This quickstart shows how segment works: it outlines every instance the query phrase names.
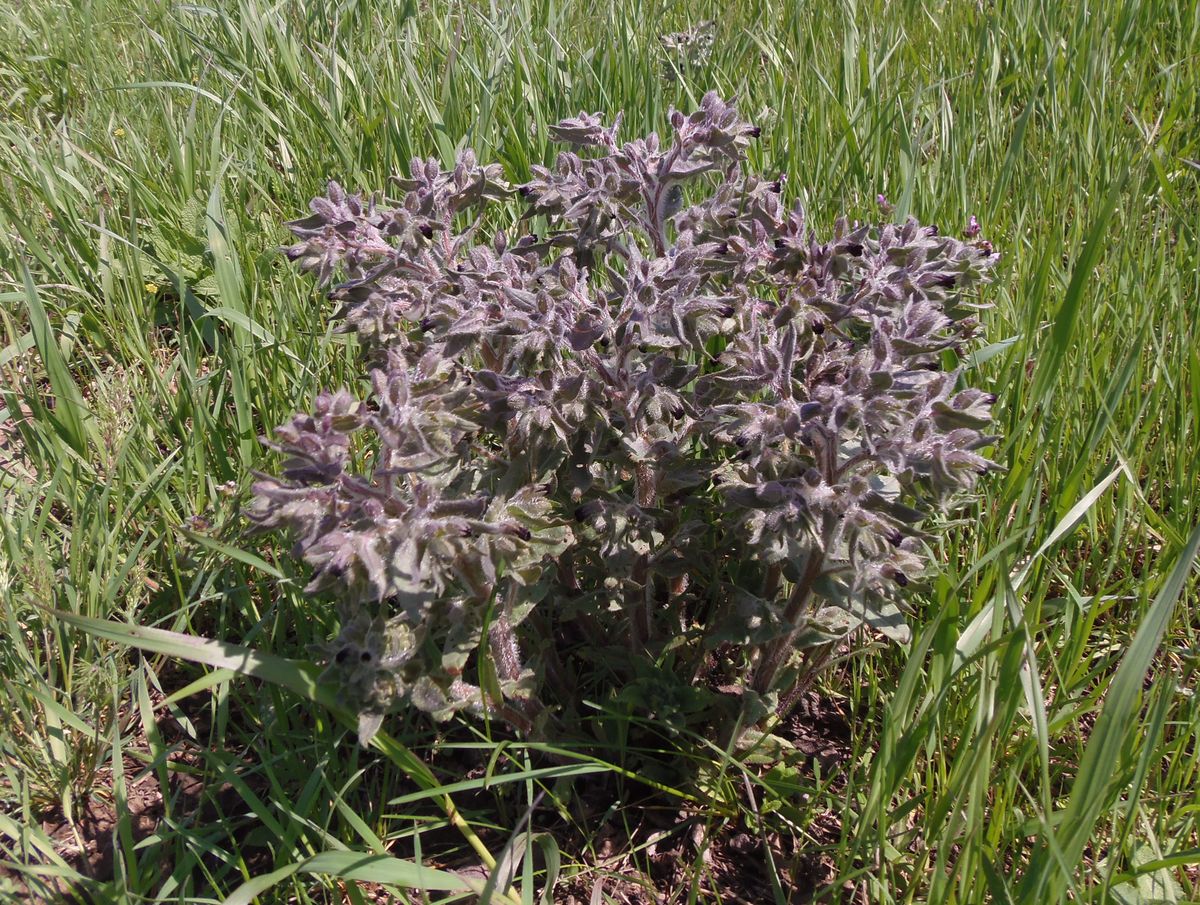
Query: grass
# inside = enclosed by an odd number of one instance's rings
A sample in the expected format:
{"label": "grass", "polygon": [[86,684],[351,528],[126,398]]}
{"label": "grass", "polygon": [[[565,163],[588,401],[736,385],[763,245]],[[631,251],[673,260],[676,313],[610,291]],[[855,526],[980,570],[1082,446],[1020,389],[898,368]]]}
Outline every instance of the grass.
{"label": "grass", "polygon": [[[307,597],[285,550],[240,539],[236,512],[251,469],[267,462],[256,439],[326,386],[355,381],[354,362],[314,290],[275,255],[282,229],[330,177],[352,186],[379,187],[414,155],[449,157],[464,143],[521,177],[551,154],[545,124],[580,110],[625,111],[627,136],[663,126],[669,105],[688,107],[710,86],[730,94],[765,127],[756,163],[786,173],[817,222],[877,216],[876,193],[922,219],[957,230],[975,213],[1004,259],[985,317],[993,345],[975,357],[978,379],[999,395],[1005,471],[945,534],[942,575],[916,599],[912,644],[867,652],[827,676],[821,692],[851,716],[851,741],[831,776],[807,757],[733,759],[700,739],[663,739],[664,759],[692,764],[694,781],[644,775],[674,811],[661,820],[661,839],[694,838],[668,901],[731,901],[702,840],[742,827],[755,843],[739,869],[765,878],[764,900],[894,902],[1200,902],[1200,718],[1195,560],[1200,514],[1200,270],[1200,5],[1152,0],[1089,2],[914,0],[727,4],[620,0],[602,4],[234,0],[227,3],[1,1],[0,11],[0,561],[0,673],[7,705],[0,717],[0,896],[236,901],[363,902],[376,890],[437,887],[443,869],[496,859],[518,880],[509,892],[472,887],[497,901],[565,900],[566,891],[622,902],[614,871],[650,884],[654,842],[638,831],[636,755],[615,737],[589,754],[558,751],[559,772],[539,773],[545,751],[460,725],[439,737],[414,718],[396,717],[383,748],[364,752],[298,661],[332,630],[333,614]],[[658,35],[716,17],[712,57],[666,79]],[[179,665],[180,638],[147,628],[230,642],[277,656],[265,674],[231,646],[191,647],[206,669]],[[114,839],[111,871],[90,879],[75,853],[96,836]],[[602,813],[584,814],[586,786],[613,790]],[[97,830],[97,808],[119,815]]]}

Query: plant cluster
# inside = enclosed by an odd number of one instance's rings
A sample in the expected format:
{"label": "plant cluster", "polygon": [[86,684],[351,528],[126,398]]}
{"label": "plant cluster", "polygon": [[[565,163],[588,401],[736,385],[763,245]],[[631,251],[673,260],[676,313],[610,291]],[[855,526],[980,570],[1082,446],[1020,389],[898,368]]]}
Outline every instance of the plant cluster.
{"label": "plant cluster", "polygon": [[[712,676],[718,658],[743,695],[769,707],[864,624],[897,638],[907,632],[897,597],[929,564],[922,521],[994,466],[984,455],[993,396],[963,385],[951,363],[978,331],[976,292],[996,258],[986,241],[958,239],[912,221],[870,226],[837,221],[830,238],[819,239],[800,206],[784,203],[784,180],[748,172],[747,148],[760,132],[712,92],[694,113],[670,112],[671,136],[619,141],[617,127],[586,113],[552,127],[567,150],[513,191],[498,165],[482,165],[466,150],[452,169],[417,159],[392,206],[330,186],[293,229],[287,257],[329,287],[343,328],[357,335],[370,376],[362,391],[325,392],[268,441],[284,457],[280,475],[259,477],[248,516],[260,530],[287,529],[312,573],[310,592],[334,590],[342,629],[323,654],[368,738],[388,710],[404,702],[441,718],[462,709],[536,732],[579,679],[566,665],[609,672],[616,684],[644,679],[646,662],[686,677]],[[664,721],[694,705],[650,684],[642,705]],[[517,198],[525,210],[508,228],[491,230]],[[623,661],[600,655],[617,648],[632,656]]]}
{"label": "plant cluster", "polygon": [[687,30],[660,35],[659,41],[662,46],[665,59],[664,74],[668,81],[673,81],[679,77],[680,72],[697,68],[706,64],[711,56],[714,43],[716,21],[710,18]]}

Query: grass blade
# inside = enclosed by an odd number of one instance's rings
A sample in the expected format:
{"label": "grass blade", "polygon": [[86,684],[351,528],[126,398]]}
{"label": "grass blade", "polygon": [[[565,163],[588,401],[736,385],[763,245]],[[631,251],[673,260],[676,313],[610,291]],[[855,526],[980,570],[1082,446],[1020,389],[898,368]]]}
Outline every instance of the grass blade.
{"label": "grass blade", "polygon": [[231,643],[206,639],[161,629],[115,622],[63,611],[46,610],[47,614],[90,635],[125,645],[222,669],[230,669],[241,675],[251,676],[287,688],[307,700],[322,704],[334,710],[342,710],[332,689],[318,682],[319,670],[313,665],[291,660]]}
{"label": "grass blade", "polygon": [[81,392],[60,349],[52,327],[26,264],[21,265],[31,334],[46,371],[48,381],[55,400],[55,407],[50,419],[62,439],[81,456],[87,455],[87,433],[85,429],[86,406]]}
{"label": "grass blade", "polygon": [[1035,404],[1047,402],[1060,373],[1073,337],[1085,296],[1085,289],[1105,247],[1104,238],[1123,191],[1128,175],[1127,167],[1113,184],[1103,204],[1085,235],[1083,249],[1075,265],[1063,300],[1055,317],[1045,351],[1039,362],[1034,378],[1032,398]]}

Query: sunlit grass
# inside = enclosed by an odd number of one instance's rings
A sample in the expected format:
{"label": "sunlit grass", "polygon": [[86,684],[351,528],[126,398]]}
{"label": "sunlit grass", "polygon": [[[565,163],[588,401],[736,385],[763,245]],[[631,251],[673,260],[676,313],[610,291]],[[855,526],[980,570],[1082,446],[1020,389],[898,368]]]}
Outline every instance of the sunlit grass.
{"label": "sunlit grass", "polygon": [[[1127,873],[1138,869],[1179,901],[1200,899],[1196,788],[1200,783],[1197,605],[1189,542],[1200,516],[1200,247],[1200,6],[1184,3],[903,2],[504,4],[421,2],[8,3],[0,22],[0,592],[6,720],[0,722],[0,852],[7,879],[38,893],[89,883],[100,897],[220,898],[276,870],[275,901],[364,901],[354,883],[307,871],[313,857],[343,848],[453,865],[479,859],[469,835],[500,858],[540,788],[550,790],[530,829],[557,807],[584,833],[637,821],[629,807],[583,821],[573,810],[585,777],[524,778],[488,793],[468,788],[460,814],[403,799],[420,787],[419,768],[362,751],[328,710],[229,670],[204,675],[71,629],[38,606],[225,640],[297,659],[332,629],[334,614],[304,595],[284,549],[245,542],[235,513],[251,469],[266,462],[255,439],[326,386],[354,383],[356,365],[313,288],[277,258],[282,229],[330,177],[350,186],[382,186],[415,155],[450,158],[461,143],[504,163],[515,179],[552,153],[545,124],[581,110],[625,113],[627,136],[664,128],[668,106],[690,107],[708,87],[738,95],[740,109],[767,125],[755,165],[783,172],[816,221],[880,216],[875,198],[955,232],[974,214],[1004,259],[983,318],[995,347],[978,356],[979,381],[998,395],[1003,466],[943,542],[944,573],[917,597],[913,644],[869,653],[828,676],[822,691],[853,716],[853,756],[835,780],[728,761],[699,739],[671,741],[713,792],[703,826],[739,820],[759,839],[790,832],[825,866],[823,901],[856,889],[866,902],[1104,901],[1109,889],[1133,901]],[[119,819],[112,880],[86,881],[41,819],[78,821],[90,795],[113,803],[147,780],[161,788],[164,815],[149,838]],[[715,17],[712,56],[671,75],[657,38]],[[400,716],[389,730],[431,760],[436,784],[460,781],[420,721]],[[562,851],[562,873],[600,877],[598,842]],[[524,749],[493,747],[487,775],[528,771]],[[674,901],[706,900],[705,860],[698,855]],[[749,869],[788,878],[797,861],[746,854]],[[841,819],[836,841],[806,830],[827,812]],[[667,785],[661,799],[695,812],[688,789]],[[181,775],[199,778],[203,809],[185,794]],[[625,751],[602,754],[619,784]],[[550,859],[539,848],[532,886],[539,889]]]}

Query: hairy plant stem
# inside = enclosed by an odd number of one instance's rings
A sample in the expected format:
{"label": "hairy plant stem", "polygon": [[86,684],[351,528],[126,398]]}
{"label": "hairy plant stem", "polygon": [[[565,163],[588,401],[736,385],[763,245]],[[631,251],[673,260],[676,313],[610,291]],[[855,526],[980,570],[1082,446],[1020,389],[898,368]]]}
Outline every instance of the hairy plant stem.
{"label": "hairy plant stem", "polygon": [[797,683],[780,695],[780,700],[776,710],[776,717],[781,720],[786,719],[818,677],[834,660],[834,655],[837,648],[836,642],[829,642],[814,651],[810,651],[805,664],[805,671]]}
{"label": "hairy plant stem", "polygon": [[[501,609],[497,612],[488,629],[490,654],[498,677],[503,681],[514,682],[519,681],[522,671],[522,664],[518,639],[512,625],[511,615],[519,585],[510,581]],[[539,709],[533,701],[522,701],[506,702],[503,698],[487,703],[482,686],[480,690],[481,699],[498,716],[523,733],[529,734],[533,727],[533,717]]]}
{"label": "hairy plant stem", "polygon": [[821,574],[824,564],[824,556],[815,549],[810,554],[803,573],[792,589],[784,614],[785,623],[792,627],[787,633],[766,645],[754,673],[752,687],[755,692],[761,695],[768,693],[773,685],[778,672],[788,657],[798,628],[797,622],[811,599],[814,584]]}
{"label": "hairy plant stem", "polygon": [[782,566],[778,563],[771,563],[767,568],[760,597],[761,596],[763,600],[770,601],[778,594],[782,575]]}
{"label": "hairy plant stem", "polygon": [[520,677],[521,666],[518,642],[507,615],[502,612],[492,622],[489,629],[489,636],[492,658],[497,668],[498,675],[504,680],[515,681]]}
{"label": "hairy plant stem", "polygon": [[657,496],[658,473],[654,466],[647,462],[639,462],[636,467],[635,478],[635,484],[636,500],[639,507],[644,508],[651,508],[656,504]]}
{"label": "hairy plant stem", "polygon": [[669,245],[665,226],[666,216],[665,209],[669,190],[675,183],[668,178],[681,153],[677,146],[672,148],[660,165],[657,176],[657,183],[652,192],[647,195],[647,213],[649,218],[648,231],[658,256],[664,255]]}
{"label": "hairy plant stem", "polygon": [[625,601],[631,624],[630,643],[634,651],[644,648],[650,641],[652,634],[652,597],[647,554],[641,554],[636,561],[630,576],[630,583],[626,590]]}
{"label": "hairy plant stem", "polygon": [[[626,602],[633,627],[631,641],[635,649],[643,647],[650,642],[653,635],[653,603],[652,582],[648,566],[649,557],[645,553],[638,558],[630,578],[635,585],[627,591]],[[654,466],[647,462],[638,462],[635,471],[635,493],[637,505],[645,509],[653,507],[657,500],[658,473]]]}

